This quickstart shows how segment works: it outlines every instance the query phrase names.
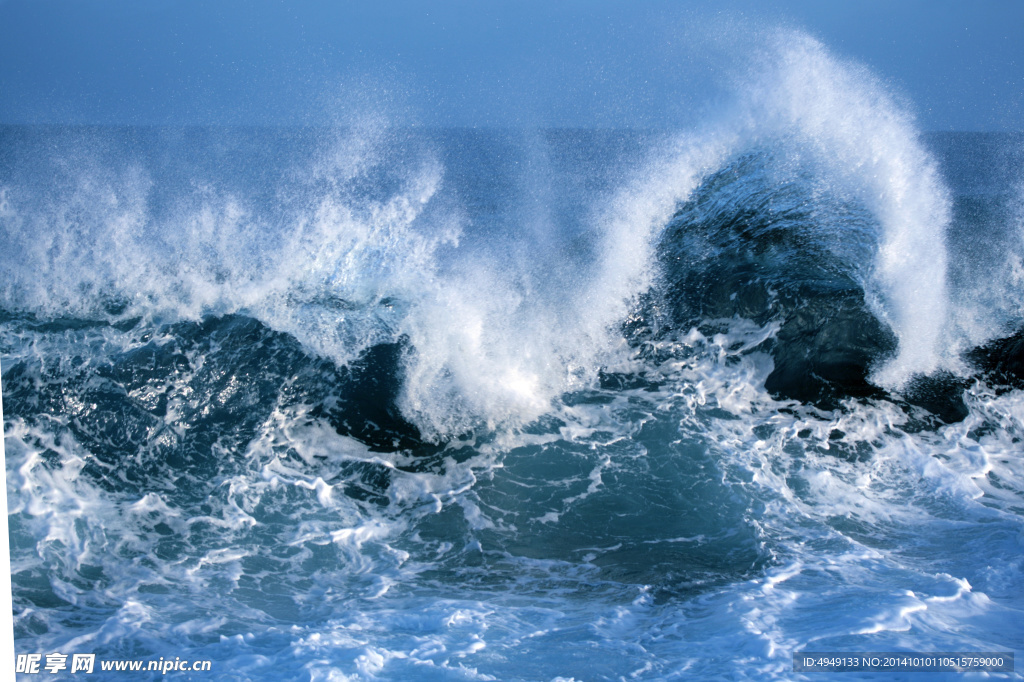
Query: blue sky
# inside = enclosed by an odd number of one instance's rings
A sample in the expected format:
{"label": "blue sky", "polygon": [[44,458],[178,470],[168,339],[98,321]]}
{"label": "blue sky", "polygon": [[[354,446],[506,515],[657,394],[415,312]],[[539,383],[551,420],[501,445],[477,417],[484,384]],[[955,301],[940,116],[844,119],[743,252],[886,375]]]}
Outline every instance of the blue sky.
{"label": "blue sky", "polygon": [[863,0],[847,2],[817,0],[685,2],[663,0],[459,1],[286,2],[266,0],[0,0],[0,123],[317,124],[341,122],[351,110],[385,110],[396,122],[435,126],[687,127],[713,104],[727,72],[743,55],[743,32],[774,26],[796,27],[818,37],[838,55],[864,63],[898,95],[907,99],[926,130],[1023,130],[1024,121],[1024,0],[963,2],[959,0]]}

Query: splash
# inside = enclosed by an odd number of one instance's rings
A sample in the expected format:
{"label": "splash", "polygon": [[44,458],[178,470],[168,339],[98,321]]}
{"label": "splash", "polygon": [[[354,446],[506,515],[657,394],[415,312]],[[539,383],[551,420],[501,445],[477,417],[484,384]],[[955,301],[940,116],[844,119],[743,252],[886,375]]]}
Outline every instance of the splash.
{"label": "splash", "polygon": [[[782,177],[801,173],[812,178],[816,191],[867,209],[879,225],[873,262],[849,264],[861,281],[876,316],[892,328],[899,342],[899,353],[876,366],[872,380],[888,388],[899,388],[915,375],[929,374],[954,362],[957,349],[951,349],[948,336],[945,233],[950,221],[949,195],[913,124],[913,118],[866,69],[831,56],[822,44],[805,35],[783,32],[771,37],[756,55],[756,65],[738,78],[736,105],[704,133],[678,138],[674,150],[654,164],[646,177],[618,199],[610,225],[605,270],[616,271],[625,254],[633,254],[627,278],[633,290],[651,285],[651,245],[675,206],[689,199],[698,184],[743,154],[769,149]],[[837,249],[842,249],[843,235],[821,235],[822,242],[832,239]],[[629,246],[634,239],[642,246]]]}
{"label": "splash", "polygon": [[899,343],[897,354],[876,366],[872,379],[887,388],[899,388],[915,375],[929,374],[952,363],[957,353],[948,344],[945,231],[950,220],[948,193],[907,112],[867,70],[835,58],[816,39],[785,31],[766,40],[753,66],[738,81],[735,105],[701,131],[658,140],[649,160],[619,191],[584,208],[592,216],[594,248],[590,260],[555,263],[536,250],[511,266],[497,254],[467,260],[458,276],[440,284],[438,299],[421,308],[407,332],[414,348],[403,405],[408,415],[438,437],[468,429],[481,415],[488,427],[525,424],[545,413],[560,394],[593,382],[597,368],[623,362],[620,325],[634,307],[638,296],[658,283],[656,243],[679,204],[686,201],[707,177],[750,149],[769,148],[789,165],[809,171],[822,190],[866,208],[879,223],[873,263],[853,263],[875,315],[892,328]]}
{"label": "splash", "polygon": [[[818,41],[796,32],[760,36],[749,67],[735,75],[735,101],[701,129],[677,136],[650,135],[648,160],[619,179],[617,191],[591,193],[570,203],[575,218],[571,226],[558,218],[559,182],[541,135],[528,145],[518,186],[530,196],[511,211],[518,231],[499,235],[492,226],[467,222],[466,197],[446,187],[446,172],[429,140],[373,120],[315,139],[313,161],[269,159],[285,169],[246,168],[243,176],[261,189],[255,197],[186,173],[170,191],[153,172],[128,162],[111,171],[102,150],[60,158],[57,190],[33,197],[17,186],[4,187],[1,220],[9,248],[2,261],[5,306],[50,315],[138,315],[194,319],[206,314],[245,313],[294,336],[315,353],[346,365],[375,343],[405,342],[401,410],[430,439],[441,440],[475,428],[520,428],[549,411],[564,393],[595,384],[600,368],[630,362],[620,326],[643,294],[658,283],[657,241],[677,207],[708,177],[751,149],[766,149],[831,193],[866,207],[880,225],[873,262],[855,264],[874,312],[898,337],[899,352],[874,368],[874,382],[897,388],[914,375],[931,373],[948,362],[945,230],[950,218],[947,193],[906,109],[865,69],[832,56]],[[194,149],[197,158],[229,152]]]}
{"label": "splash", "polygon": [[[162,169],[148,171],[141,164],[125,164],[125,170],[110,170],[103,157],[120,155],[116,131],[80,131],[85,142],[79,150],[41,164],[43,173],[56,173],[55,188],[48,193],[16,185],[4,188],[0,215],[8,248],[0,263],[4,275],[3,298],[7,310],[26,310],[43,316],[65,315],[104,319],[136,316],[172,321],[245,312],[294,335],[315,352],[344,365],[372,344],[395,340],[388,298],[402,297],[431,277],[432,253],[441,245],[458,241],[459,215],[424,215],[442,180],[442,169],[431,155],[417,150],[399,164],[389,149],[394,143],[390,129],[378,122],[362,123],[341,131],[312,131],[298,142],[312,149],[296,168],[294,159],[275,169],[271,187],[261,189],[267,197],[235,190],[208,180],[191,168],[175,169],[184,179]],[[186,159],[195,152],[179,139],[175,144]],[[164,170],[163,183],[157,183],[150,174]],[[188,132],[169,131],[164,135],[183,138]],[[253,170],[241,168],[243,184]]]}
{"label": "splash", "polygon": [[863,68],[841,62],[827,53],[824,47],[813,39],[787,34],[781,37],[782,52],[775,79],[759,79],[768,89],[752,87],[752,115],[761,119],[755,129],[795,139],[797,151],[809,151],[828,177],[869,208],[881,224],[880,245],[866,284],[875,296],[874,311],[894,329],[900,345],[897,357],[877,368],[874,380],[887,387],[899,387],[915,374],[929,374],[940,368],[948,357],[945,341],[947,305],[945,233],[950,220],[949,197],[935,164],[923,146],[911,116],[888,95],[882,85]]}

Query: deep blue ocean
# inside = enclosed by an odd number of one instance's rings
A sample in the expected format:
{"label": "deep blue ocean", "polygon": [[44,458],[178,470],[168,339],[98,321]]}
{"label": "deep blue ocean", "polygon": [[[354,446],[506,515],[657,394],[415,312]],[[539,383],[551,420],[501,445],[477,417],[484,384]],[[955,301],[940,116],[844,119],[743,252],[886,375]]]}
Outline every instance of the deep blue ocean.
{"label": "deep blue ocean", "polygon": [[[875,79],[808,40],[791,42],[750,81],[739,103],[690,131],[431,129],[395,125],[371,115],[329,128],[0,126],[0,348],[17,653],[94,653],[98,660],[209,659],[213,673],[139,673],[130,679],[263,680],[530,680],[821,679],[824,674],[793,672],[794,652],[1016,652],[1024,650],[1024,134],[925,133]],[[843,673],[843,679],[921,679],[922,673]],[[985,674],[938,673],[928,679],[980,679]],[[129,679],[97,668],[94,679]]]}

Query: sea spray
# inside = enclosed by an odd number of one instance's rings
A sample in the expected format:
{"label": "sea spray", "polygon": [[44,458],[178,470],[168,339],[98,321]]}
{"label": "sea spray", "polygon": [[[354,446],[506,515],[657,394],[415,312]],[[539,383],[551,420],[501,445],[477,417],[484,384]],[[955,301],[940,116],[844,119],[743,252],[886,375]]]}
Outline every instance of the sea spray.
{"label": "sea spray", "polygon": [[[846,303],[897,331],[900,348],[866,359],[895,374],[927,372],[934,358],[930,312],[918,344],[900,302],[906,280],[886,274],[884,248],[940,231],[944,195],[910,121],[878,81],[799,34],[781,33],[737,72],[734,102],[688,133],[431,131],[373,127],[340,131],[1,128],[0,221],[4,286],[0,319],[16,633],[19,652],[95,653],[101,660],[211,660],[217,672],[245,679],[672,679],[681,677],[791,679],[793,653],[808,650],[982,651],[1020,648],[1022,603],[1020,439],[1024,431],[1020,391],[977,374],[963,379],[961,421],[943,424],[893,392],[838,396],[827,406],[771,392],[781,344],[804,342],[788,332],[801,314],[826,330]],[[740,300],[637,343],[662,288],[708,266],[718,278],[765,288],[766,313],[745,318]],[[961,219],[992,156],[953,152],[940,168],[953,205],[951,231],[1007,233],[1012,221],[985,213],[976,227]],[[1003,201],[1020,180],[1001,174],[982,184]],[[721,227],[702,244],[683,222]],[[930,228],[899,212],[915,206],[938,220]],[[948,285],[923,297],[959,295]]]}
{"label": "sea spray", "polygon": [[[767,41],[758,64],[740,78],[736,105],[700,132],[677,136],[666,148],[656,150],[623,190],[591,207],[599,245],[593,262],[583,263],[569,287],[548,287],[542,295],[522,295],[536,276],[528,268],[508,277],[501,265],[484,259],[464,281],[442,285],[453,298],[447,312],[431,311],[426,328],[443,320],[439,334],[420,344],[415,328],[407,332],[418,355],[414,356],[404,406],[429,432],[454,433],[471,426],[474,414],[490,425],[528,423],[546,410],[556,396],[593,379],[600,365],[618,362],[611,353],[619,337],[618,326],[642,294],[656,283],[655,245],[676,208],[711,174],[742,153],[767,146],[785,163],[802,166],[838,200],[865,207],[879,223],[873,261],[851,263],[874,314],[895,332],[899,349],[893,358],[878,357],[872,380],[888,388],[901,388],[911,377],[954,366],[960,347],[951,345],[947,325],[945,232],[949,222],[948,194],[908,114],[866,70],[833,57],[817,40],[785,31]],[[451,396],[433,414],[427,404],[441,395]],[[503,368],[497,371],[483,369],[489,355]],[[462,298],[462,292],[472,292],[473,304]],[[460,411],[470,418],[451,420]],[[541,336],[556,328],[550,339]]]}
{"label": "sea spray", "polygon": [[[611,224],[631,227],[609,230],[609,252],[619,254],[628,238],[647,244],[657,237],[675,205],[687,200],[700,181],[742,154],[768,149],[784,176],[795,172],[785,166],[804,168],[815,191],[831,194],[835,202],[864,206],[878,221],[877,251],[870,262],[849,262],[879,319],[892,328],[900,342],[897,355],[875,366],[874,381],[889,388],[899,388],[911,377],[951,366],[962,347],[953,345],[947,327],[947,302],[945,235],[950,218],[948,193],[913,124],[913,119],[864,68],[834,58],[819,42],[805,35],[782,32],[772,36],[757,54],[760,58],[738,80],[737,104],[701,136],[680,138],[676,143],[681,151],[661,157],[635,191],[630,189],[618,203],[650,201],[650,207],[629,210]],[[630,272],[645,272],[651,253],[639,247],[640,256]],[[821,239],[842,250],[843,235],[821,234]]]}
{"label": "sea spray", "polygon": [[[527,197],[513,215],[532,226],[512,240],[465,223],[456,197],[444,190],[444,172],[429,146],[372,118],[360,119],[340,134],[313,134],[313,164],[301,170],[302,156],[289,159],[268,176],[280,185],[259,199],[199,178],[177,182],[186,191],[172,200],[154,197],[153,178],[137,164],[116,172],[96,165],[118,145],[100,140],[71,160],[54,160],[64,190],[36,197],[37,189],[8,187],[5,194],[12,249],[5,260],[10,303],[42,310],[103,314],[103,305],[124,313],[187,318],[244,311],[295,337],[313,351],[344,365],[376,343],[408,340],[401,408],[431,438],[443,439],[475,427],[522,426],[544,414],[562,393],[593,384],[601,367],[622,363],[621,323],[657,280],[656,244],[673,213],[708,176],[751,149],[768,148],[784,164],[796,164],[839,199],[865,206],[879,222],[877,251],[871,263],[853,263],[875,316],[894,330],[900,345],[894,358],[878,358],[874,381],[894,389],[914,375],[935,372],[958,347],[945,341],[946,305],[944,233],[948,222],[948,198],[908,116],[867,71],[832,57],[820,43],[799,33],[781,32],[764,41],[752,65],[737,75],[735,102],[701,129],[662,143],[616,192],[583,198],[574,208],[588,229],[564,232],[554,224],[543,145],[531,141],[519,181]],[[519,239],[530,231],[547,233],[546,239]],[[33,234],[64,235],[37,241]]]}

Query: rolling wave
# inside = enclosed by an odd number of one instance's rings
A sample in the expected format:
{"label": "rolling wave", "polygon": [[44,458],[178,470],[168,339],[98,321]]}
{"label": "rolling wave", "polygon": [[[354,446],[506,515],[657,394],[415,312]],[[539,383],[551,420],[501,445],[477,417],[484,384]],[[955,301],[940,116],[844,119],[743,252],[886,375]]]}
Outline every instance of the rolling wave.
{"label": "rolling wave", "polygon": [[18,651],[86,647],[106,657],[171,656],[211,659],[243,678],[603,679],[702,676],[789,679],[792,653],[811,647],[929,650],[1020,648],[1023,410],[1019,297],[1023,240],[1018,137],[922,137],[906,109],[876,77],[799,32],[762,34],[735,80],[735,100],[702,128],[688,132],[398,130],[370,117],[341,130],[0,128],[0,328]]}

